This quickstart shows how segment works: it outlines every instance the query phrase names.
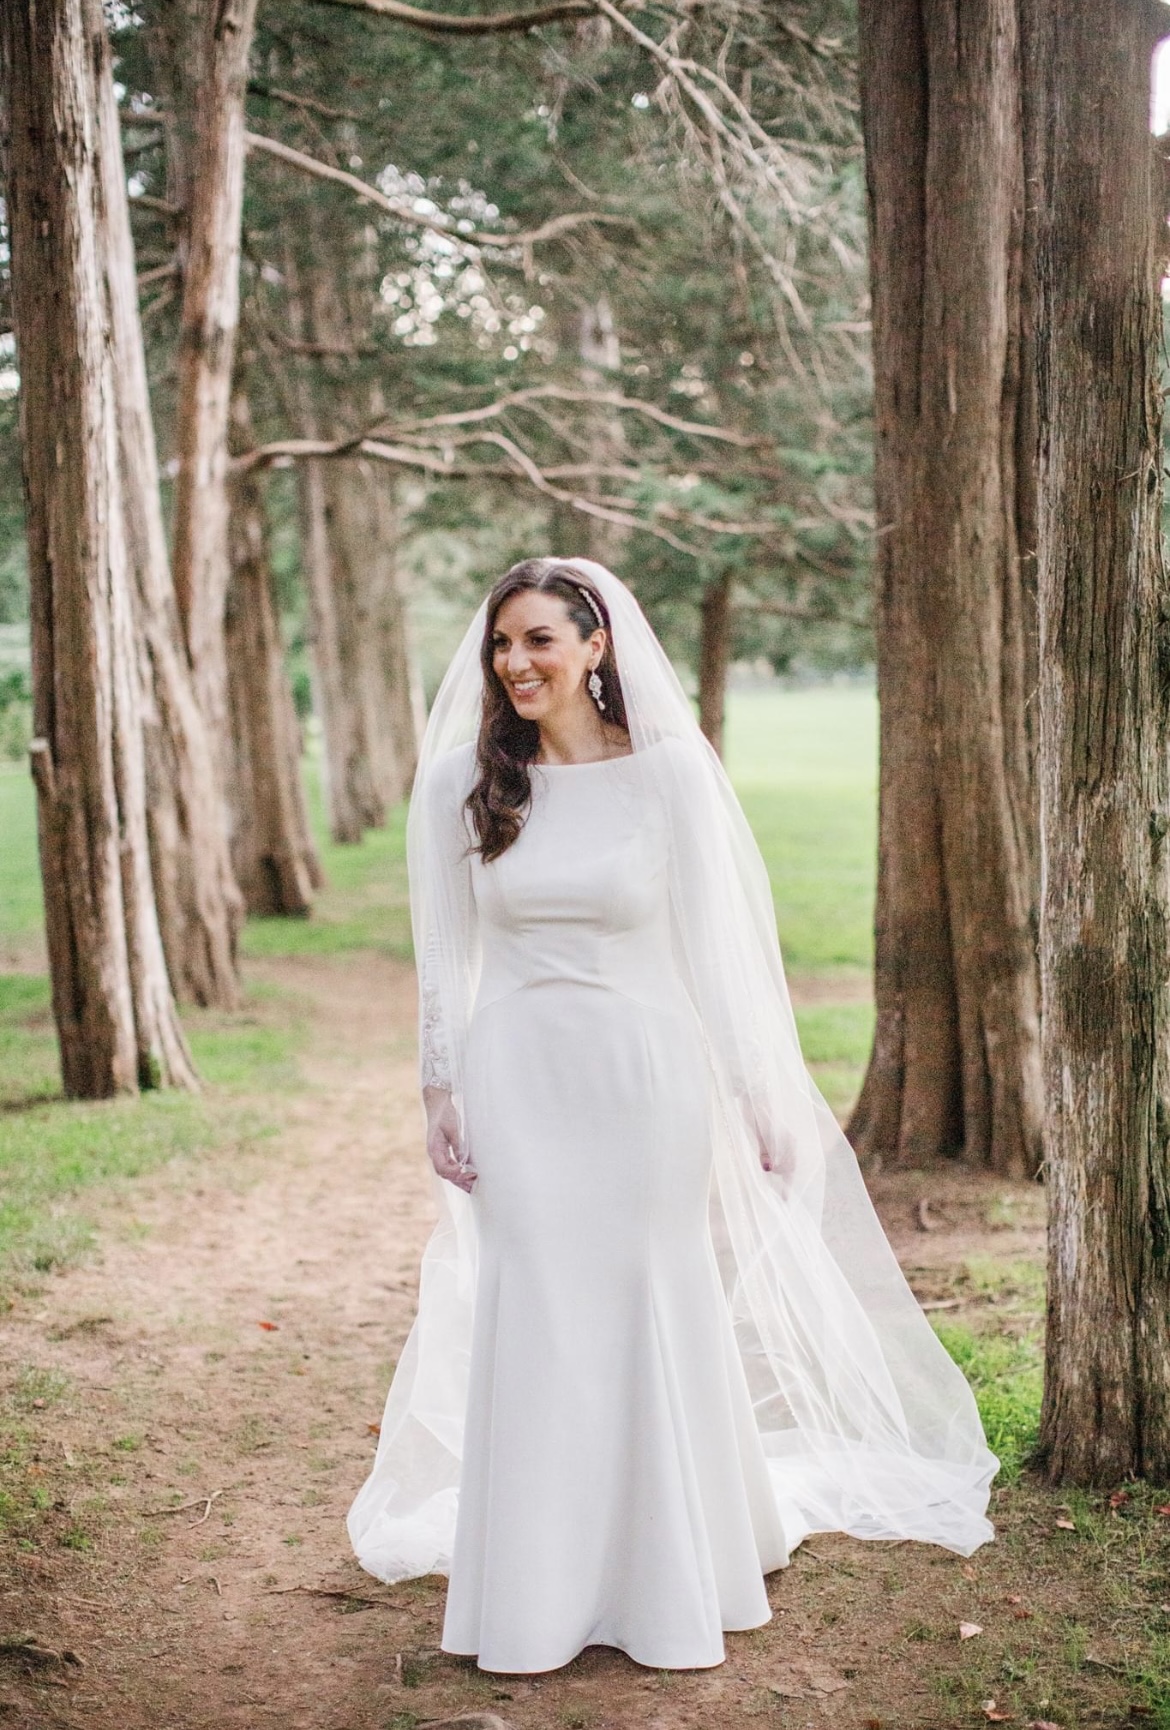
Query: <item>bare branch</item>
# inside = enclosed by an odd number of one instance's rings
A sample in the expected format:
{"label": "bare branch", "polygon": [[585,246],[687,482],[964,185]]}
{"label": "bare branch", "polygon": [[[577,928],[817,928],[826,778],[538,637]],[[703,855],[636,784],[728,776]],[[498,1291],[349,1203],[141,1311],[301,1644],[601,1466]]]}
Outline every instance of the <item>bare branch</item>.
{"label": "bare branch", "polygon": [[142,272],[137,276],[137,285],[140,290],[152,283],[172,278],[178,274],[179,268],[177,261],[173,260],[167,263]]}
{"label": "bare branch", "polygon": [[470,464],[458,466],[445,460],[441,454],[392,445],[376,439],[359,437],[338,441],[299,439],[275,441],[238,456],[230,463],[233,473],[245,473],[258,467],[308,459],[329,459],[365,455],[396,466],[420,470],[437,479],[492,479],[514,482],[524,481],[542,494],[562,502],[581,513],[620,526],[648,533],[688,556],[697,557],[701,552],[659,524],[555,485],[514,443],[498,433],[483,433],[480,440],[498,445],[513,460],[507,465]]}
{"label": "bare branch", "polygon": [[358,112],[331,107],[312,97],[285,90],[253,79],[248,82],[247,89],[248,93],[275,100],[298,109],[308,110],[326,118],[358,122],[364,117]]}
{"label": "bare branch", "polygon": [[433,33],[444,34],[479,35],[489,33],[525,31],[537,25],[569,18],[580,18],[595,15],[598,7],[589,0],[554,0],[549,4],[524,11],[481,16],[448,14],[425,11],[397,0],[318,0],[322,3],[344,6],[365,11]]}
{"label": "bare branch", "polygon": [[300,171],[344,186],[358,197],[403,222],[438,234],[467,249],[492,248],[500,251],[531,247],[582,226],[597,224],[621,225],[630,229],[636,226],[630,218],[604,213],[576,212],[554,217],[535,230],[500,234],[478,231],[460,232],[439,219],[424,215],[388,197],[378,189],[347,171],[333,167],[280,141],[248,131],[245,135],[247,147],[273,156]]}
{"label": "bare branch", "polygon": [[690,437],[710,439],[745,449],[758,448],[770,442],[763,437],[744,434],[720,426],[683,420],[642,399],[631,399],[616,391],[592,391],[548,384],[520,390],[476,409],[454,412],[423,419],[398,422],[389,428],[385,423],[370,430],[369,436],[399,436],[405,433],[447,426],[451,427],[474,424],[494,418],[512,409],[542,400],[551,400],[609,408],[637,413],[668,429]]}

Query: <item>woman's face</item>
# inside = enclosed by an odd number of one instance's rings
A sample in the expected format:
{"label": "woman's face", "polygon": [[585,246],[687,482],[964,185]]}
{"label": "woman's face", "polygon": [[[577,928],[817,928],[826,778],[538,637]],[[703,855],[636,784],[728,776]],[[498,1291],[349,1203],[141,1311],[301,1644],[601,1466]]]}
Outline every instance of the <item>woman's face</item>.
{"label": "woman's face", "polygon": [[600,658],[606,636],[600,628],[583,640],[564,602],[559,596],[525,590],[508,597],[497,613],[492,641],[493,668],[519,715],[538,724],[582,701],[590,702],[584,685],[590,670]]}

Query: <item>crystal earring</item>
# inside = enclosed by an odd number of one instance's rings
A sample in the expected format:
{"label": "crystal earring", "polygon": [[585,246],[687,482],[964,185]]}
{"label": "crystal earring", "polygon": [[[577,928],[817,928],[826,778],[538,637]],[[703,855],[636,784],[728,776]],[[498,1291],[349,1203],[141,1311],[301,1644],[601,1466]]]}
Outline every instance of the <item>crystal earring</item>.
{"label": "crystal earring", "polygon": [[604,712],[606,706],[601,694],[603,688],[600,676],[595,667],[591,672],[587,684],[587,688],[599,711]]}

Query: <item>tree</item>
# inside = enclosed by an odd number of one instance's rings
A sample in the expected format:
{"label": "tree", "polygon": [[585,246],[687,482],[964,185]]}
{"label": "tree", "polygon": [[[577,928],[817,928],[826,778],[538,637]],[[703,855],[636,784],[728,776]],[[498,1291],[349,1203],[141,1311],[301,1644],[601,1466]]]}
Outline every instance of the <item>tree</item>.
{"label": "tree", "polygon": [[947,1154],[1015,1176],[1034,1173],[1040,1164],[1042,1104],[1035,939],[1037,882],[1030,699],[1035,685],[1034,550],[1029,339],[1021,286],[1024,256],[1024,120],[1017,1],[861,0],[863,121],[869,186],[875,387],[876,597],[881,749],[876,965],[877,1028],[866,1080],[848,1132],[861,1154],[907,1165]]}
{"label": "tree", "polygon": [[213,738],[222,781],[226,784],[229,763],[227,674],[223,630],[230,570],[227,474],[230,401],[239,299],[239,256],[245,156],[245,100],[249,59],[258,0],[200,0],[188,46],[194,56],[195,140],[192,157],[180,342],[176,439],[178,452],[173,539],[174,580],[201,707]]}
{"label": "tree", "polygon": [[9,125],[8,189],[14,321],[22,374],[21,412],[29,550],[35,740],[32,749],[53,1000],[65,1092],[89,1099],[155,1085],[194,1085],[194,1075],[171,995],[153,894],[147,826],[141,666],[135,639],[134,599],[121,448],[109,284],[123,258],[112,243],[106,198],[125,194],[124,182],[104,172],[102,135],[113,107],[108,44],[99,0],[52,0],[49,4],[4,9],[2,36]]}
{"label": "tree", "polygon": [[1045,867],[1040,929],[1049,1222],[1048,1334],[1040,1454],[1051,1481],[1112,1485],[1131,1475],[1170,1479],[1170,776],[1170,588],[1161,548],[1160,280],[1166,265],[1165,182],[1148,133],[1150,55],[1170,23],[1164,7],[1131,0],[1036,0],[1030,51],[1041,115],[1037,338],[1041,443],[1039,547],[1040,647],[1040,808]]}
{"label": "tree", "polygon": [[[225,639],[232,759],[228,788],[232,814],[231,840],[233,868],[250,913],[268,915],[306,915],[311,909],[314,891],[324,880],[310,831],[300,774],[301,743],[272,588],[269,527],[261,475],[246,471],[235,476],[230,486],[230,551],[232,572],[226,604]],[[253,442],[247,391],[238,383],[233,400],[234,437],[246,450]]]}
{"label": "tree", "polygon": [[99,84],[103,193],[108,224],[107,275],[128,551],[135,587],[135,634],[142,661],[143,719],[147,784],[147,818],[156,903],[171,982],[180,999],[232,1008],[237,1000],[236,950],[242,903],[231,869],[219,779],[208,730],[195,695],[173,589],[159,487],[158,465],[136,281],[136,271],[120,139],[121,130],[112,79]]}

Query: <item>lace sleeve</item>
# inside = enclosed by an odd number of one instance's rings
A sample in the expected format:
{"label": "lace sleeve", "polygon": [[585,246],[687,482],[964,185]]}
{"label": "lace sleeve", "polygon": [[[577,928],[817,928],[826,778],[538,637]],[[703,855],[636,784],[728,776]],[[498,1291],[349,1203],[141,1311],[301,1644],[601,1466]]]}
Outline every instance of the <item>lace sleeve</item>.
{"label": "lace sleeve", "polygon": [[420,967],[420,1017],[419,1030],[420,1086],[453,1091],[453,1082],[450,1050],[443,1017],[439,984],[439,955],[437,934],[433,932]]}
{"label": "lace sleeve", "polygon": [[469,1014],[478,950],[478,928],[472,883],[469,847],[471,839],[463,803],[471,764],[470,752],[458,751],[434,765],[423,786],[417,789],[420,847],[412,868],[412,912],[416,918],[415,940],[419,978],[419,1085],[459,1093],[462,1040]]}

